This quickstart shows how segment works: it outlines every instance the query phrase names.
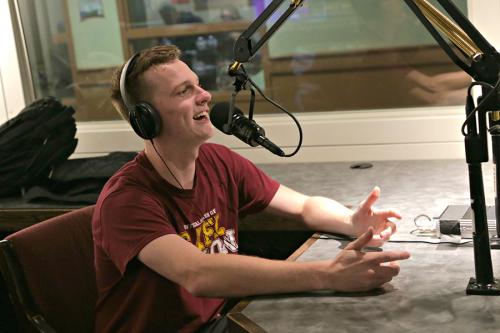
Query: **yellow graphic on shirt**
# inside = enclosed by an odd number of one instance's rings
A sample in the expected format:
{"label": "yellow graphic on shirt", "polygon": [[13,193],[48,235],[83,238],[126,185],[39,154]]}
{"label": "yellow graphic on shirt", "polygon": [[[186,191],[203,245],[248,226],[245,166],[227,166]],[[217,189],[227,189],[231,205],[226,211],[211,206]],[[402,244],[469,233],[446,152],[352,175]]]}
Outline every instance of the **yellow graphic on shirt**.
{"label": "yellow graphic on shirt", "polygon": [[235,235],[235,229],[227,229],[219,225],[220,219],[220,215],[214,208],[209,212],[204,214],[202,218],[195,222],[185,226],[186,229],[194,229],[195,239],[193,240],[189,232],[185,231],[180,233],[179,236],[192,243],[198,247],[202,251],[206,253],[236,253],[238,248]]}

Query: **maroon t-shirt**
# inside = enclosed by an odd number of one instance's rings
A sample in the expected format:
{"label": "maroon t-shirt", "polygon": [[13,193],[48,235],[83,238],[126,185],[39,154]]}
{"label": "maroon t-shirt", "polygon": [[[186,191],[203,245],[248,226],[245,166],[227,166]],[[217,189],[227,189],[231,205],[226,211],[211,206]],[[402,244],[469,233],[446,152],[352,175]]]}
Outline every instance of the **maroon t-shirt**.
{"label": "maroon t-shirt", "polygon": [[279,183],[269,177],[247,160],[225,147],[214,144],[203,144],[197,158],[193,189],[181,190],[166,182],[155,170],[143,152],[120,169],[107,183],[100,194],[93,217],[93,232],[97,281],[99,295],[96,311],[96,332],[194,332],[219,312],[224,303],[224,299],[196,297],[180,286],[158,274],[140,262],[136,257],[142,248],[154,239],[167,234],[177,234],[207,253],[238,253],[238,233],[237,222],[239,217],[260,211],[267,206],[279,187]]}

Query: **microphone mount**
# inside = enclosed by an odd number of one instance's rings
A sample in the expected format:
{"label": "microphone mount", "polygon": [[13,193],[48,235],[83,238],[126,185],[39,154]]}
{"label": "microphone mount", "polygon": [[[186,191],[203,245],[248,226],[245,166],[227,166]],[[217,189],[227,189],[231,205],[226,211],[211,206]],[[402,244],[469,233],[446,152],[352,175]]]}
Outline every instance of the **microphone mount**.
{"label": "microphone mount", "polygon": [[232,123],[237,94],[242,90],[246,90],[247,85],[250,81],[250,89],[251,95],[249,109],[249,119],[252,120],[253,116],[255,100],[255,92],[253,88],[252,89],[253,84],[245,70],[242,64],[239,64],[236,69],[232,69],[231,65],[228,70],[228,74],[233,77],[235,77],[235,81],[232,85],[235,87],[233,92],[231,95],[230,104],[227,122],[223,126],[223,131],[227,134],[231,132],[232,128]]}
{"label": "microphone mount", "polygon": [[234,90],[237,92],[246,89],[246,85],[248,81],[248,76],[242,64],[240,64],[236,70],[232,70],[230,66],[228,73],[231,77],[235,77],[235,81],[232,85],[236,88]]}

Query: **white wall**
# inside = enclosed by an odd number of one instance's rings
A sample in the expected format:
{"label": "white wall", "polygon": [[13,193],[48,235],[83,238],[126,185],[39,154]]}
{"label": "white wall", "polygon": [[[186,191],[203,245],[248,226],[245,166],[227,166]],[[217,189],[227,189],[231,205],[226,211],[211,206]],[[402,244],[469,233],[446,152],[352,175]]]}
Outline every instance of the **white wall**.
{"label": "white wall", "polygon": [[491,44],[498,50],[500,50],[500,37],[498,21],[500,14],[500,0],[469,0],[468,3],[469,8],[468,12],[469,19],[473,22],[475,26],[488,41]]}
{"label": "white wall", "polygon": [[[235,138],[218,133],[213,141],[228,145],[257,163],[309,162],[316,161],[338,161],[464,158],[463,138],[460,133],[460,127],[464,119],[464,110],[460,107],[446,107],[440,108],[383,110],[345,112],[296,114],[302,124],[304,132],[304,140],[303,147],[297,156],[290,159],[277,158],[260,148],[250,148]],[[79,143],[74,157],[104,154],[111,151],[138,150],[142,148],[141,140],[137,138],[123,120],[114,122],[100,122],[78,123],[78,132]],[[470,17],[493,45],[499,47],[500,35],[496,27],[497,17],[500,12],[500,0],[475,0],[469,2]],[[286,152],[291,152],[297,140],[297,130],[291,120],[283,115],[256,116],[256,120],[265,128],[269,138],[285,148]],[[19,82],[17,86],[17,96],[6,92],[7,108],[17,110],[10,105],[23,104]],[[7,86],[13,87],[16,73],[9,73]],[[0,7],[0,18],[8,12]],[[15,47],[9,47],[8,50],[13,51]],[[11,52],[9,58],[15,58]],[[0,0],[2,4],[7,0]],[[1,19],[0,24],[6,20]]]}
{"label": "white wall", "polygon": [[[463,139],[460,132],[464,111],[459,107],[446,107],[448,108],[416,109],[404,109],[348,112],[296,114],[302,126],[304,134],[304,142],[298,154],[291,158],[279,158],[260,148],[252,148],[232,136],[228,136],[218,132],[212,141],[227,145],[257,163],[313,162],[328,161],[396,160],[464,158]],[[105,122],[78,124],[79,143],[76,155],[82,156],[103,154],[108,151],[129,149],[136,150],[142,149],[142,142],[132,132],[127,124],[123,122]],[[268,138],[282,147],[287,154],[293,151],[298,139],[298,133],[296,127],[288,117],[279,115],[256,115],[255,119],[266,131]]]}

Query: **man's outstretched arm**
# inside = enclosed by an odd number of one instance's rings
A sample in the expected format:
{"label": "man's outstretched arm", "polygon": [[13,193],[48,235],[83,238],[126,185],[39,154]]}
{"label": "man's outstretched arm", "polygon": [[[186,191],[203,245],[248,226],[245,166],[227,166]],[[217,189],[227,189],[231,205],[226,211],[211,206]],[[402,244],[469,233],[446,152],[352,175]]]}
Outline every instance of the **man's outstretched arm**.
{"label": "man's outstretched arm", "polygon": [[396,225],[389,219],[393,218],[400,219],[400,214],[391,209],[381,210],[374,208],[373,205],[378,199],[380,195],[380,190],[377,186],[372,190],[364,201],[354,210],[349,209],[336,201],[328,198],[315,196],[307,196],[297,192],[285,186],[281,185],[275,195],[266,209],[267,212],[301,220],[310,230],[340,233],[345,235],[358,236],[365,232],[371,227],[374,229],[375,236],[369,245],[376,246],[380,245],[385,241],[396,231]]}
{"label": "man's outstretched arm", "polygon": [[166,278],[182,286],[196,296],[211,297],[239,297],[253,295],[296,292],[318,290],[355,291],[364,291],[374,289],[389,281],[399,273],[398,260],[408,259],[409,255],[406,251],[362,252],[362,247],[368,244],[373,238],[373,231],[371,227],[367,232],[351,243],[338,255],[331,260],[308,262],[294,262],[266,259],[241,255],[215,254],[205,254],[192,244],[177,235],[165,235],[154,240],[145,246],[139,253],[139,260],[152,269]]}

